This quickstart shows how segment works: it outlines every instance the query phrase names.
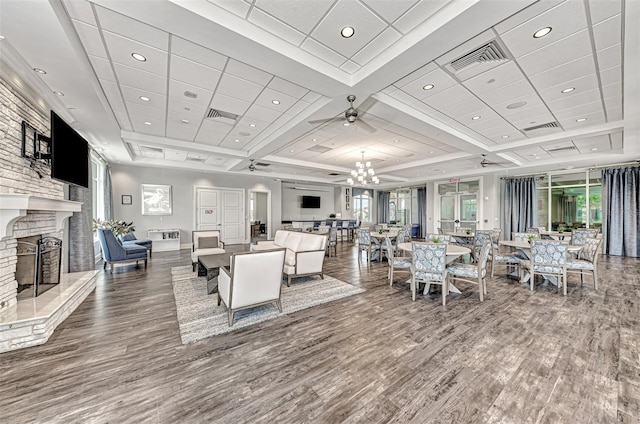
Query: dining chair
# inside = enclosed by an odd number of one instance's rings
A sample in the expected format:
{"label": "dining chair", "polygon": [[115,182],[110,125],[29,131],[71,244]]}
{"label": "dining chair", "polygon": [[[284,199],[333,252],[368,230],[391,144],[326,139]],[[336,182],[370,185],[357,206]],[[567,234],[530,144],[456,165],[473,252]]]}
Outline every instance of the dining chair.
{"label": "dining chair", "polygon": [[398,230],[396,238],[396,244],[401,243],[409,242],[411,241],[410,232],[408,232],[405,228]]}
{"label": "dining chair", "polygon": [[540,234],[540,232],[541,232],[539,227],[528,227],[526,230],[527,233]]}
{"label": "dining chair", "polygon": [[487,293],[487,288],[486,279],[488,259],[492,248],[490,241],[484,243],[480,252],[479,259],[476,264],[471,264],[457,263],[451,264],[448,268],[448,277],[449,283],[457,281],[462,281],[478,285],[480,302],[483,302],[484,297]]}
{"label": "dining chair", "polygon": [[424,243],[412,242],[413,261],[410,268],[411,274],[411,282],[412,300],[415,301],[417,288],[418,283],[425,283],[423,294],[429,291],[430,284],[438,284],[442,286],[442,305],[446,306],[446,297],[448,293],[447,268],[446,265],[446,243]]}
{"label": "dining chair", "polygon": [[[485,243],[493,244],[492,235],[493,234],[492,230],[476,230],[474,237],[474,245],[473,252],[474,260],[477,262],[481,252],[481,250]],[[489,255],[489,262],[491,259],[492,248]]]}
{"label": "dining chair", "polygon": [[327,247],[327,251],[329,255],[330,258],[331,256],[331,250],[333,250],[334,254],[334,256],[337,256],[337,228],[333,227],[332,226],[329,230]]}
{"label": "dining chair", "polygon": [[531,244],[531,260],[521,260],[520,265],[522,270],[528,270],[530,274],[530,290],[534,291],[535,279],[536,273],[547,276],[554,276],[558,279],[557,284],[558,289],[563,285],[563,294],[567,296],[566,272],[567,252],[568,242],[564,241],[550,240],[533,240]]}
{"label": "dining chair", "polygon": [[499,249],[499,242],[501,238],[502,230],[501,228],[494,228],[490,231],[492,231],[492,244],[495,246],[493,247]]}
{"label": "dining chair", "polygon": [[372,243],[370,234],[368,229],[356,229],[356,234],[358,245],[358,258],[359,268],[362,258],[362,252],[366,252],[367,256],[367,262],[369,268],[371,263],[373,253],[376,248],[376,246]]}
{"label": "dining chair", "polygon": [[577,246],[582,246],[588,238],[596,238],[598,231],[597,229],[574,229],[572,233],[571,240],[571,244]]}
{"label": "dining chair", "polygon": [[403,257],[398,255],[398,249],[394,250],[393,246],[389,237],[387,237],[386,242],[386,248],[389,267],[388,273],[388,277],[389,285],[392,286],[393,285],[394,271],[396,269],[406,271],[410,271],[412,261],[412,257]]}
{"label": "dining chair", "polygon": [[492,250],[491,273],[491,278],[495,277],[494,276],[494,271],[496,266],[505,266],[508,274],[510,268],[515,268],[519,275],[519,267],[522,257],[518,255],[514,252],[504,253],[500,253],[500,249],[499,244],[492,243]]}
{"label": "dining chair", "polygon": [[599,248],[603,241],[602,239],[594,238],[587,238],[578,253],[578,258],[576,259],[571,258],[567,259],[566,266],[567,273],[580,273],[581,285],[583,285],[583,277],[585,272],[591,271],[593,278],[594,286],[594,290],[598,290],[597,275],[597,261],[599,254]]}

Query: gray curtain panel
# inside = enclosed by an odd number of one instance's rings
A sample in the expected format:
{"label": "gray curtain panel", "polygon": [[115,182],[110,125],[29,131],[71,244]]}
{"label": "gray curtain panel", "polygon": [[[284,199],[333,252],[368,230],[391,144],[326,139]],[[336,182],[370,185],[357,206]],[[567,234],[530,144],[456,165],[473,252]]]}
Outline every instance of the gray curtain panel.
{"label": "gray curtain panel", "polygon": [[104,212],[105,216],[105,220],[109,220],[113,219],[113,205],[112,184],[111,179],[110,168],[107,164],[104,168],[104,200],[105,210]]}
{"label": "gray curtain panel", "polygon": [[525,177],[523,178],[513,178],[505,180],[503,220],[504,224],[503,232],[505,240],[511,240],[511,232],[525,232],[526,228],[535,226],[536,210],[536,184],[535,177]]}
{"label": "gray curtain panel", "polygon": [[92,218],[92,196],[91,189],[70,185],[69,188],[69,200],[82,202],[82,208],[81,212],[75,212],[69,219],[69,256],[68,260],[69,266],[69,272],[78,272],[91,270],[95,268],[95,264],[92,227],[93,223]]}
{"label": "gray curtain panel", "polygon": [[418,214],[419,234],[421,238],[426,238],[427,230],[427,216],[426,211],[427,207],[426,202],[426,187],[422,187],[417,189]]}
{"label": "gray curtain panel", "polygon": [[389,206],[390,192],[386,191],[378,191],[378,206],[377,210],[378,216],[378,223],[389,223]]}
{"label": "gray curtain panel", "polygon": [[602,171],[602,200],[603,222],[602,230],[604,239],[603,254],[640,257],[640,220],[639,216],[640,204],[640,167],[608,168]]}

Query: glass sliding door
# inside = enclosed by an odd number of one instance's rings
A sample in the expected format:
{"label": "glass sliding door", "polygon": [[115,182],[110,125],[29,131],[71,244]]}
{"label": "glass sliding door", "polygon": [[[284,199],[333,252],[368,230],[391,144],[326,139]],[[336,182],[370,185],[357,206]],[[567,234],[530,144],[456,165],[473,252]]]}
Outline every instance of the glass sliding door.
{"label": "glass sliding door", "polygon": [[455,183],[444,183],[438,185],[438,192],[440,199],[440,213],[439,226],[443,232],[454,232],[459,228],[467,228],[475,231],[479,219],[478,212],[478,202],[479,180],[474,180]]}

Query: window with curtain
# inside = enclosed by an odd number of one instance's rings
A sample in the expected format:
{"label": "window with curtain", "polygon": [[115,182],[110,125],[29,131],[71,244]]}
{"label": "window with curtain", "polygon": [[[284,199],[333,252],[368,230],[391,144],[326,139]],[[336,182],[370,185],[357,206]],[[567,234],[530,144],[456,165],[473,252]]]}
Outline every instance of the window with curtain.
{"label": "window with curtain", "polygon": [[104,220],[106,216],[105,189],[105,183],[104,178],[106,165],[98,158],[91,154],[91,179],[92,177],[91,185],[92,207],[93,218]]}

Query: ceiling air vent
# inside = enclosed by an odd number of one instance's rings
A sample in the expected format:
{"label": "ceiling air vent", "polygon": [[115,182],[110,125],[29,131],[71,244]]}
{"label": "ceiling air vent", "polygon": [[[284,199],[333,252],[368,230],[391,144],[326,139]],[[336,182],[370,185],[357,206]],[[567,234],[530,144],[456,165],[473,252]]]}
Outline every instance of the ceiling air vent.
{"label": "ceiling air vent", "polygon": [[210,108],[208,112],[206,117],[207,119],[211,119],[223,121],[227,121],[228,120],[233,121],[234,124],[238,117],[238,115],[227,112],[221,111],[211,108]]}
{"label": "ceiling air vent", "polygon": [[163,153],[163,148],[155,147],[144,146],[140,145],[139,147],[141,152],[144,153]]}
{"label": "ceiling air vent", "polygon": [[567,151],[576,150],[576,148],[574,144],[573,146],[557,147],[559,148],[549,149],[545,149],[546,151],[551,153],[552,152],[554,153]]}
{"label": "ceiling air vent", "polygon": [[333,149],[324,146],[318,145],[316,145],[306,150],[318,153],[325,153],[330,151]]}
{"label": "ceiling air vent", "polygon": [[456,72],[466,67],[475,63],[498,62],[507,61],[508,57],[503,52],[499,45],[493,41],[488,43],[456,59],[451,62],[451,66]]}
{"label": "ceiling air vent", "polygon": [[206,158],[198,157],[188,157],[184,160],[189,161],[203,163],[206,161]]}
{"label": "ceiling air vent", "polygon": [[558,123],[554,121],[555,122],[551,122],[538,125],[522,129],[524,130],[522,131],[532,131],[541,129],[552,128],[559,128],[559,127]]}

